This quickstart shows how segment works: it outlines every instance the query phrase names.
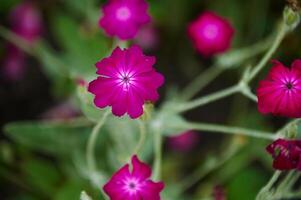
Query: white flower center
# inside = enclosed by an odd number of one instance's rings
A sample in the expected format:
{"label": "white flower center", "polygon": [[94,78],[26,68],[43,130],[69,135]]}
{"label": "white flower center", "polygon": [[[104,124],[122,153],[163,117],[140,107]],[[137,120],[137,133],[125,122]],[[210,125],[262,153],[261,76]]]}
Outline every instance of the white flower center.
{"label": "white flower center", "polygon": [[116,14],[116,18],[119,20],[124,21],[128,20],[131,16],[131,13],[129,8],[124,6],[125,7],[119,7],[121,8],[117,9]]}
{"label": "white flower center", "polygon": [[120,71],[119,78],[119,82],[118,80],[119,85],[121,85],[122,86],[124,91],[130,90],[129,89],[132,84],[133,84],[134,80],[133,73],[132,73],[128,71],[122,71],[121,73]]}
{"label": "white flower center", "polygon": [[217,37],[218,33],[218,27],[216,25],[212,24],[209,24],[205,26],[203,32],[204,36],[208,39],[213,39]]}
{"label": "white flower center", "polygon": [[130,177],[125,180],[124,181],[124,185],[123,189],[128,193],[132,195],[132,194],[136,194],[137,192],[141,190],[141,188],[142,184],[140,183],[138,179],[131,177]]}

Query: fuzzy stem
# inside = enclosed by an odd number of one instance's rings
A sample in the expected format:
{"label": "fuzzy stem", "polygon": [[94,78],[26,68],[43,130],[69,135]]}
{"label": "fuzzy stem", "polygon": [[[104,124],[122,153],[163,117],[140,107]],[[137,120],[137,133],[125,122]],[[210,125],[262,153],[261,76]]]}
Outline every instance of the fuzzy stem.
{"label": "fuzzy stem", "polygon": [[256,200],[260,200],[264,199],[266,200],[265,196],[267,192],[269,192],[272,187],[274,184],[278,179],[281,174],[281,171],[276,171],[273,175],[272,177],[267,184],[267,185],[262,188],[258,194],[256,198]]}
{"label": "fuzzy stem", "polygon": [[174,109],[176,110],[174,111],[181,112],[187,111],[192,109],[209,103],[217,100],[220,99],[224,98],[240,91],[240,87],[239,85],[235,85],[228,88],[208,95],[186,103],[178,106]]}
{"label": "fuzzy stem", "polygon": [[184,89],[182,94],[181,97],[182,100],[188,100],[195,96],[197,92],[201,90],[208,84],[213,80],[220,74],[223,72],[224,68],[222,68],[215,66],[211,66],[199,75],[185,88]]}
{"label": "fuzzy stem", "polygon": [[141,121],[139,121],[139,131],[140,137],[137,145],[134,151],[134,154],[138,154],[145,142],[146,136],[146,132],[145,123]]}
{"label": "fuzzy stem", "polygon": [[158,127],[154,133],[154,149],[155,157],[153,167],[153,179],[157,181],[160,180],[161,176],[161,171],[162,153],[162,136],[161,131]]}
{"label": "fuzzy stem", "polygon": [[186,129],[190,129],[202,131],[215,132],[223,133],[228,134],[232,134],[243,135],[256,138],[271,140],[275,140],[276,139],[276,135],[270,133],[254,130],[239,127],[229,126],[219,125],[215,124],[203,123],[186,123],[185,125],[181,124],[177,126],[178,125],[174,125],[170,126],[173,128]]}
{"label": "fuzzy stem", "polygon": [[257,77],[256,76],[263,68],[271,58],[271,57],[275,52],[281,43],[281,42],[285,36],[287,32],[287,28],[284,22],[282,22],[280,26],[280,28],[277,34],[273,44],[269,50],[268,50],[264,56],[260,61],[254,68],[251,72],[249,77],[247,81],[250,82],[253,78]]}
{"label": "fuzzy stem", "polygon": [[94,153],[94,151],[97,139],[98,133],[99,133],[101,128],[105,122],[110,112],[108,111],[104,113],[102,117],[94,127],[92,131],[88,140],[86,151],[86,157],[88,169],[93,172],[96,171],[96,163]]}

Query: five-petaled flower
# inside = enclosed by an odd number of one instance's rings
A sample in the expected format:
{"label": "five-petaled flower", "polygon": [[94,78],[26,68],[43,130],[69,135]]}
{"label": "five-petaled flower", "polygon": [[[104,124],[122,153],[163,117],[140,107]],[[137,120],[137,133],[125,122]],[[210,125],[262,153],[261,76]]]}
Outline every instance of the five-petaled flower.
{"label": "five-petaled flower", "polygon": [[154,182],[149,179],[151,175],[151,170],[149,166],[138,159],[137,156],[132,156],[132,171],[129,170],[129,164],[125,165],[114,174],[109,181],[103,188],[106,193],[110,198],[112,200],[125,200],[123,199],[130,200],[160,200],[160,192],[163,190],[164,186],[163,182]]}
{"label": "five-petaled flower", "polygon": [[109,36],[116,36],[123,40],[132,39],[136,34],[140,27],[149,22],[151,18],[147,12],[148,8],[148,5],[145,0],[109,0],[102,8],[103,12],[103,16],[99,21],[100,28],[101,26]]}
{"label": "five-petaled flower", "polygon": [[282,116],[286,117],[297,118],[301,117],[301,60],[295,60],[292,65],[290,69],[286,67],[281,63],[277,61],[273,61],[273,66],[265,80],[260,81],[259,86],[257,90],[258,104],[258,108],[260,112],[264,114],[271,113],[274,115]]}
{"label": "five-petaled flower", "polygon": [[102,108],[108,106],[112,106],[112,111],[114,115],[121,116],[127,113],[132,119],[140,117],[143,113],[143,106],[146,101],[155,102],[159,97],[157,90],[164,82],[164,77],[159,73],[154,70],[153,66],[155,63],[155,57],[147,56],[144,55],[140,47],[136,46],[133,46],[128,49],[121,50],[118,46],[114,51],[111,56],[102,60],[96,64],[97,69],[98,78],[89,84],[88,91],[94,94],[95,96],[94,102],[97,107]]}
{"label": "five-petaled flower", "polygon": [[234,34],[234,30],[230,23],[225,19],[212,12],[206,11],[200,15],[197,19],[190,24],[188,28],[188,33],[195,47],[203,56],[208,57],[224,52],[230,48],[231,42]]}
{"label": "five-petaled flower", "polygon": [[296,169],[301,170],[301,141],[299,140],[292,140],[278,139],[271,144],[267,146],[266,150],[274,157],[273,167],[278,170],[287,170]]}

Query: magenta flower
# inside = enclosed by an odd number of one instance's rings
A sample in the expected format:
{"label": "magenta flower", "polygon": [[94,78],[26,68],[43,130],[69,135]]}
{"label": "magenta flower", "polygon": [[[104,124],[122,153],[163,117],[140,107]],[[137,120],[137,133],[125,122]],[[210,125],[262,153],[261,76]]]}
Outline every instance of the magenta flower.
{"label": "magenta flower", "polygon": [[234,34],[234,30],[230,23],[225,19],[210,11],[206,11],[199,16],[196,20],[191,23],[188,28],[188,34],[193,43],[195,47],[203,56],[208,57],[224,52],[230,48],[231,42]]}
{"label": "magenta flower", "polygon": [[123,40],[132,39],[136,34],[139,28],[150,21],[150,17],[147,12],[148,6],[145,0],[109,0],[107,4],[102,7],[103,15],[99,22],[100,27],[102,27],[109,36],[116,36]]}
{"label": "magenta flower", "polygon": [[274,159],[273,166],[275,169],[282,170],[287,170],[296,169],[301,170],[301,141],[299,140],[292,140],[278,139],[268,146],[267,146],[266,150],[272,155]]}
{"label": "magenta flower", "polygon": [[33,4],[29,2],[25,2],[16,6],[12,11],[10,15],[10,22],[12,30],[18,35],[29,42],[33,42],[41,35],[42,29],[42,21],[40,13],[37,9]]}
{"label": "magenta flower", "polygon": [[173,149],[178,151],[185,152],[189,151],[197,145],[199,137],[198,138],[198,133],[195,132],[190,130],[182,133],[178,135],[174,136],[168,138],[168,146]]}
{"label": "magenta flower", "polygon": [[132,156],[132,171],[129,170],[129,164],[127,164],[120,169],[113,175],[109,181],[103,188],[105,192],[109,196],[111,200],[160,200],[160,192],[163,190],[164,186],[163,182],[154,182],[149,179],[151,175],[151,171],[150,167],[146,164],[141,162],[136,156]]}
{"label": "magenta flower", "polygon": [[164,78],[161,74],[156,72],[153,67],[155,63],[155,57],[147,56],[144,55],[140,47],[136,46],[133,46],[128,49],[121,50],[118,46],[114,51],[111,56],[102,60],[96,64],[97,69],[98,78],[89,84],[88,91],[94,94],[95,96],[94,102],[97,107],[102,108],[109,106],[112,106],[112,111],[114,115],[121,116],[127,113],[132,119],[137,118],[143,114],[143,104],[148,101],[155,102],[159,97],[157,90],[164,82]]}
{"label": "magenta flower", "polygon": [[273,61],[273,66],[265,80],[260,81],[258,89],[257,88],[258,106],[259,111],[263,114],[271,113],[274,115],[296,118],[301,117],[301,60],[297,60],[292,63],[291,69],[286,67],[281,63],[277,61]]}

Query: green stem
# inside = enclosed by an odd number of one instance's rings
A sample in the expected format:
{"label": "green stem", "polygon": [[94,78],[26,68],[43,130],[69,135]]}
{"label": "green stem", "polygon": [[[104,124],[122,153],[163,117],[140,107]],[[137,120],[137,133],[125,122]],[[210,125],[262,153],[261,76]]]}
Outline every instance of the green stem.
{"label": "green stem", "polygon": [[243,135],[256,138],[271,140],[275,140],[276,136],[276,135],[270,133],[254,130],[239,127],[229,126],[219,125],[215,124],[203,123],[186,123],[185,125],[181,124],[177,126],[178,125],[172,125],[171,127],[173,128],[198,130],[201,131],[216,132],[228,134],[232,134]]}
{"label": "green stem", "polygon": [[263,187],[258,194],[256,198],[256,200],[266,199],[265,197],[270,195],[268,193],[274,184],[278,179],[281,174],[281,171],[276,171],[273,175],[271,179],[269,181],[266,186]]}
{"label": "green stem", "polygon": [[145,142],[146,136],[146,132],[145,123],[141,121],[139,121],[139,129],[140,137],[137,145],[135,149],[134,154],[138,154]]}
{"label": "green stem", "polygon": [[181,96],[181,99],[185,100],[189,100],[190,99],[197,94],[197,92],[201,90],[208,84],[213,80],[221,73],[223,72],[224,68],[222,68],[215,66],[211,66],[199,75],[185,88],[184,88],[183,92]]}
{"label": "green stem", "polygon": [[153,179],[157,181],[161,179],[161,171],[162,153],[162,139],[161,130],[158,128],[154,133],[154,148],[155,156],[153,168]]}
{"label": "green stem", "polygon": [[183,103],[182,105],[176,106],[178,107],[174,109],[176,110],[174,111],[181,112],[187,111],[200,106],[204,105],[222,98],[224,98],[238,92],[241,89],[239,85],[234,85],[236,86],[233,86],[211,94],[186,103]]}
{"label": "green stem", "polygon": [[254,68],[251,72],[249,77],[247,81],[250,82],[253,78],[257,77],[256,76],[263,68],[271,58],[271,57],[275,52],[281,43],[281,42],[285,36],[287,32],[287,28],[284,22],[282,22],[280,26],[280,28],[273,43],[273,44],[269,50],[268,50],[264,56],[260,61]]}
{"label": "green stem", "polygon": [[0,36],[2,37],[6,40],[15,45],[30,55],[35,55],[34,48],[33,50],[32,45],[22,38],[17,35],[11,31],[2,26],[0,26]]}
{"label": "green stem", "polygon": [[86,156],[88,169],[92,172],[96,171],[96,163],[94,153],[94,151],[97,139],[98,134],[101,128],[105,122],[110,112],[108,111],[104,113],[102,117],[94,127],[88,140],[86,151]]}

